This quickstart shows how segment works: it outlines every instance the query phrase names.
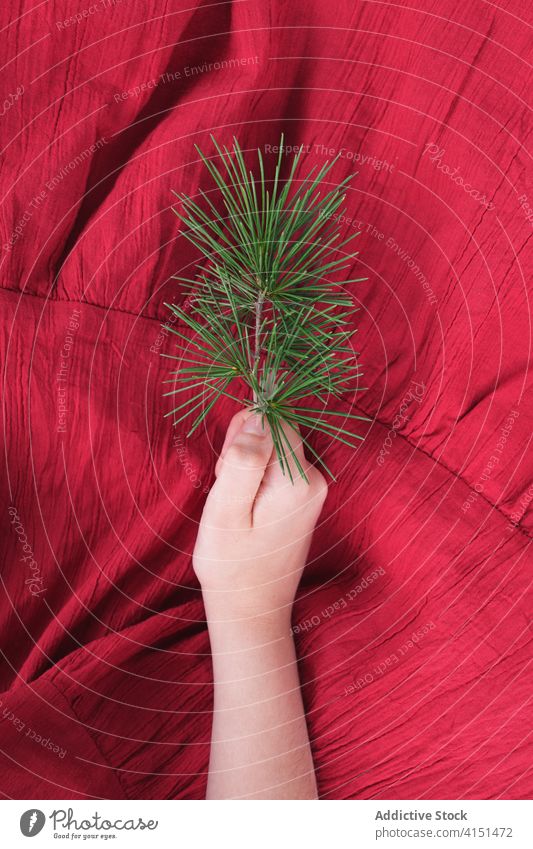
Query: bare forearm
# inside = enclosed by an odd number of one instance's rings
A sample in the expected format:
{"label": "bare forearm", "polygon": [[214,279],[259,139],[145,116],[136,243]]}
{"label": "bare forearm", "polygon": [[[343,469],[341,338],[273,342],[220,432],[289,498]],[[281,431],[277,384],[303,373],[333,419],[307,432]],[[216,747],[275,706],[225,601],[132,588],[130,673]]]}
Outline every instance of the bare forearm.
{"label": "bare forearm", "polygon": [[[207,794],[208,799],[312,799],[317,797],[316,783],[300,689],[294,644],[290,630],[290,614],[309,550],[312,534],[328,490],[322,474],[306,460],[298,427],[283,428],[283,438],[292,451],[288,466],[281,467],[274,449],[274,438],[264,416],[241,410],[231,421],[216,469],[216,480],[206,500],[193,556],[193,566],[201,587],[209,627],[214,675],[214,704],[212,738]],[[300,476],[295,464],[306,476]]]}
{"label": "bare forearm", "polygon": [[315,777],[302,701],[294,646],[288,619],[283,616],[275,620],[244,622],[217,621],[216,615],[212,615],[209,623],[214,675],[214,710],[207,799],[247,798],[254,799],[308,799],[317,797]]}

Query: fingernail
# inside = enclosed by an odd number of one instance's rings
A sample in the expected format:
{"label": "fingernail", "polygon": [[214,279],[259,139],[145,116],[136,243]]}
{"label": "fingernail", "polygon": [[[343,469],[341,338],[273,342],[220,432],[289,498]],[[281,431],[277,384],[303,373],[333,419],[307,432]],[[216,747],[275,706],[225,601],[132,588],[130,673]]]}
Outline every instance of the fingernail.
{"label": "fingernail", "polygon": [[266,431],[263,425],[262,417],[260,415],[252,414],[245,421],[242,427],[242,431],[248,433],[252,433],[256,435],[262,436],[266,436]]}

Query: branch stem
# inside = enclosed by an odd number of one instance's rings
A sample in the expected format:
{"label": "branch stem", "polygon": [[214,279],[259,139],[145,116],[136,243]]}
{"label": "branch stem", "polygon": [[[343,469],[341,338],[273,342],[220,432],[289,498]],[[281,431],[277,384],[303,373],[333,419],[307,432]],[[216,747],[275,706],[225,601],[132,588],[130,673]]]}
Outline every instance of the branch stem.
{"label": "branch stem", "polygon": [[[260,289],[255,304],[255,325],[254,348],[252,363],[252,372],[257,381],[258,377],[261,349],[261,332],[262,316],[265,298],[264,292]],[[256,390],[254,390],[253,398],[255,404],[259,399]]]}

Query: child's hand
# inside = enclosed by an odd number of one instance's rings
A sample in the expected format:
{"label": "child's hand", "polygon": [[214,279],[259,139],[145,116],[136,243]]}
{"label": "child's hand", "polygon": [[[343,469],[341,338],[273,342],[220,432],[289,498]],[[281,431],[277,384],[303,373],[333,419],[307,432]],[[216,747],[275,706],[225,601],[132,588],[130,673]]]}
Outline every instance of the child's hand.
{"label": "child's hand", "polygon": [[299,434],[287,427],[286,434],[310,481],[307,485],[292,464],[293,482],[283,474],[275,454],[270,432],[262,430],[261,419],[243,411],[232,418],[216,471],[217,479],[206,500],[193,557],[193,566],[200,582],[207,616],[213,661],[214,707],[207,798],[275,798],[312,799],[318,796],[299,683],[294,643],[290,630],[291,608],[308,553],[312,533],[321,510],[327,489],[323,476],[306,462]]}
{"label": "child's hand", "polygon": [[274,621],[288,627],[293,600],[304,568],[313,531],[327,493],[327,485],[322,474],[306,461],[300,436],[289,426],[285,432],[309,480],[304,482],[290,457],[293,482],[282,471],[275,454],[269,429],[263,430],[260,417],[243,410],[232,419],[216,470],[217,479],[208,496],[204,509],[193,557],[193,566],[201,585],[208,618],[218,621]]}

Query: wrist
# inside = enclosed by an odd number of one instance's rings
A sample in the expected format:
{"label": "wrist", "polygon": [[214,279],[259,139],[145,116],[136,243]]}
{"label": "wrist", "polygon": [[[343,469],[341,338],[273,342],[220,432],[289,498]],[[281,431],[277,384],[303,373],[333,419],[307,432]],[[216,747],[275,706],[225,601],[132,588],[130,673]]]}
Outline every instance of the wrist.
{"label": "wrist", "polygon": [[226,600],[218,594],[216,598],[210,597],[209,593],[203,592],[207,621],[210,637],[212,643],[224,643],[244,646],[265,644],[285,638],[292,639],[291,630],[291,604],[273,609],[268,609],[264,607],[237,604],[228,592]]}
{"label": "wrist", "polygon": [[226,587],[201,585],[202,597],[208,620],[240,623],[259,626],[264,623],[278,624],[282,625],[290,621],[294,598],[289,592],[277,593],[268,592],[272,589],[272,582],[265,581],[263,585],[246,587],[232,586],[229,581]]}

